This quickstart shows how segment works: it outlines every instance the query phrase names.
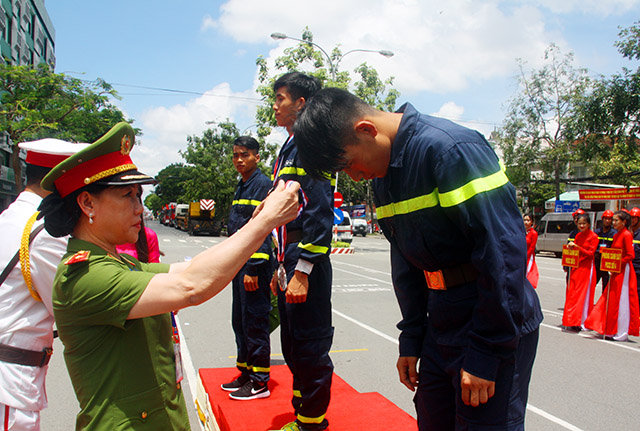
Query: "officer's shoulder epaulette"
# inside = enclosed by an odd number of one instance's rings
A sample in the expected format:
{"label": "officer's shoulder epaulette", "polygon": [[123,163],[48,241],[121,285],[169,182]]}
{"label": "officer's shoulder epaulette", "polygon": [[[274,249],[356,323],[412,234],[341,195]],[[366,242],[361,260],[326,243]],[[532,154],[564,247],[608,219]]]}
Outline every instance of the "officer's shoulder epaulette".
{"label": "officer's shoulder epaulette", "polygon": [[64,263],[65,265],[69,265],[77,263],[82,262],[88,261],[90,255],[90,251],[88,250],[82,250],[84,251],[79,251],[67,259]]}

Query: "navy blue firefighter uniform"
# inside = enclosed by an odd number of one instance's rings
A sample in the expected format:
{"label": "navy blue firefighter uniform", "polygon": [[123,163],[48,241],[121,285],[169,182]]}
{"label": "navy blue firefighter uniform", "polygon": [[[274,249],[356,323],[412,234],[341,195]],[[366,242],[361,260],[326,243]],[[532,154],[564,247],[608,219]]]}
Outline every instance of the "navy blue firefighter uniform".
{"label": "navy blue firefighter uniform", "polygon": [[[400,356],[419,357],[419,385],[414,399],[420,430],[476,430],[480,424],[502,430],[522,429],[527,399],[528,387],[538,339],[538,330],[542,315],[538,297],[526,277],[526,246],[524,229],[514,192],[494,151],[480,134],[445,120],[420,114],[408,103],[398,110],[404,114],[392,145],[387,176],[373,180],[378,221],[391,245],[392,280],[402,314],[400,323]],[[485,404],[475,407],[464,405],[461,399],[460,378],[461,368],[475,376],[496,382],[495,395]]]}
{"label": "navy blue firefighter uniform", "polygon": [[[237,350],[237,368],[246,376],[259,383],[265,383],[269,380],[270,368],[270,337],[269,314],[271,309],[269,285],[273,271],[272,240],[270,234],[261,246],[251,257],[234,278],[232,284],[233,303],[232,308],[232,325],[235,335]],[[230,236],[246,224],[250,219],[255,209],[267,195],[271,187],[271,181],[258,168],[246,182],[239,181],[229,216],[228,225],[228,232]],[[244,287],[244,274],[258,277],[258,289],[254,291],[246,291]]]}
{"label": "navy blue firefighter uniform", "polygon": [[296,304],[287,303],[283,289],[278,290],[278,304],[281,322],[281,341],[284,358],[293,376],[293,390],[292,403],[297,417],[296,421],[304,430],[325,429],[328,424],[325,415],[329,404],[333,364],[329,356],[333,335],[331,301],[332,270],[329,257],[333,219],[333,195],[330,180],[317,181],[308,177],[299,160],[293,139],[289,139],[281,149],[275,168],[280,167],[276,177],[285,181],[293,180],[299,182],[308,200],[301,216],[287,225],[287,242],[284,262],[289,283],[300,259],[314,265],[308,277],[308,294],[305,302]]}

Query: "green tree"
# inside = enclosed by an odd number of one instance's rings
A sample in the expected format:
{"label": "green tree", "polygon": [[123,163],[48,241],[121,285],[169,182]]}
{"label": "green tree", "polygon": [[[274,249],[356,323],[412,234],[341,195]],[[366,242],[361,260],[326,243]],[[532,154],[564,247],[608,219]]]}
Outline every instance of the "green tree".
{"label": "green tree", "polygon": [[187,202],[207,198],[216,200],[216,219],[226,218],[231,206],[238,178],[238,174],[232,163],[232,148],[234,140],[240,135],[236,124],[228,121],[228,120],[204,131],[202,136],[187,136],[187,149],[179,152],[189,167],[189,177],[182,185],[184,190],[183,195]]}
{"label": "green tree", "polygon": [[157,214],[160,209],[161,209],[163,205],[160,197],[155,193],[151,193],[146,197],[144,201],[144,205],[150,210],[151,210],[153,214]]}
{"label": "green tree", "polygon": [[20,142],[48,137],[78,142],[94,142],[115,124],[125,120],[123,113],[110,102],[111,98],[119,98],[112,86],[100,79],[90,83],[61,74],[55,74],[46,63],[35,67],[24,66],[0,65],[0,130],[7,132],[14,145],[11,162],[17,178],[21,178],[21,168],[18,155],[19,150],[16,144]]}
{"label": "green tree", "polygon": [[503,127],[498,132],[497,143],[502,152],[512,182],[519,187],[529,186],[531,170],[542,170],[544,179],[553,181],[557,200],[561,192],[561,182],[570,170],[571,162],[578,160],[575,149],[576,127],[576,112],[577,106],[589,89],[590,81],[585,69],[575,68],[573,64],[573,54],[562,55],[558,46],[552,44],[546,49],[544,57],[546,64],[540,69],[525,73],[523,60],[518,60],[520,73],[518,78],[519,90],[510,101]]}
{"label": "green tree", "polygon": [[159,196],[161,207],[169,203],[184,203],[188,202],[183,197],[184,190],[183,185],[189,178],[189,168],[180,163],[173,163],[164,168],[157,174],[156,178],[159,184],[155,187],[155,194]]}
{"label": "green tree", "polygon": [[[258,135],[262,137],[269,135],[273,127],[277,125],[272,108],[275,98],[272,88],[276,79],[283,74],[294,71],[300,71],[317,77],[327,87],[336,87],[348,89],[372,106],[385,111],[393,111],[400,93],[392,87],[394,78],[391,77],[384,81],[380,77],[376,69],[364,62],[353,71],[358,80],[352,83],[352,74],[348,71],[340,71],[336,69],[344,55],[339,46],[334,47],[329,55],[331,63],[322,51],[312,44],[313,40],[313,33],[306,26],[301,37],[303,41],[292,47],[285,49],[284,54],[276,59],[274,69],[270,71],[266,59],[261,56],[257,58],[259,86],[256,91],[262,96],[264,103],[258,107],[256,114],[256,121],[258,125]],[[338,188],[343,194],[346,202],[365,202],[372,206],[369,181],[354,182],[346,175],[339,175]],[[330,71],[332,64],[335,69]]]}
{"label": "green tree", "polygon": [[[640,68],[633,70],[624,67],[621,72],[608,79],[602,79],[597,82],[593,91],[581,104],[578,113],[578,120],[583,133],[579,148],[581,157],[591,165],[595,177],[618,184],[630,185],[637,184],[637,176],[640,171],[640,156],[639,152],[640,132]],[[615,44],[622,56],[630,61],[640,60],[640,21],[628,28],[622,29],[619,34],[620,39]]]}

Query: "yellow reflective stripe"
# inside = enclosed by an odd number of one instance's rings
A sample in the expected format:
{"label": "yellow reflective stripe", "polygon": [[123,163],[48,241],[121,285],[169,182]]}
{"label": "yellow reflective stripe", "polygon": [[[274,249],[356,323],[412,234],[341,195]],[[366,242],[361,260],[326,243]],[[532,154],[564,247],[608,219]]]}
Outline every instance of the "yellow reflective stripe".
{"label": "yellow reflective stripe", "polygon": [[334,187],[335,187],[336,183],[336,178],[331,178],[330,183],[331,186]]}
{"label": "yellow reflective stripe", "polygon": [[252,366],[251,369],[256,372],[263,372],[267,373],[270,372],[270,367],[260,367]]}
{"label": "yellow reflective stripe", "polygon": [[434,189],[431,193],[406,200],[382,206],[376,209],[377,218],[380,219],[409,213],[436,206],[449,207],[460,204],[480,193],[495,189],[505,185],[509,181],[504,171],[504,165],[500,162],[501,170],[495,173],[485,177],[475,179],[464,185],[456,189],[443,193],[439,193],[438,188]]}
{"label": "yellow reflective stripe", "polygon": [[324,420],[325,416],[325,414],[322,415],[318,417],[306,417],[299,414],[297,416],[298,421],[302,422],[303,423],[320,423]]}
{"label": "yellow reflective stripe", "polygon": [[301,391],[297,390],[293,390],[293,396],[296,397],[300,398],[302,397],[301,395]]}
{"label": "yellow reflective stripe", "polygon": [[269,260],[270,257],[269,254],[265,253],[255,253],[251,255],[252,260],[253,259],[262,259]]}
{"label": "yellow reflective stripe", "polygon": [[317,253],[324,254],[328,253],[329,249],[328,247],[313,245],[315,244],[306,244],[300,243],[299,242],[298,247],[311,252],[313,253]]}
{"label": "yellow reflective stripe", "polygon": [[237,362],[237,367],[246,368],[248,368],[246,362],[240,363],[242,362]]}
{"label": "yellow reflective stripe", "polygon": [[437,206],[438,202],[438,193],[436,188],[431,194],[420,196],[407,200],[389,204],[384,206],[378,207],[376,209],[377,218],[380,219],[408,213],[431,207]]}
{"label": "yellow reflective stripe", "polygon": [[439,194],[440,205],[443,207],[452,207],[460,204],[480,193],[496,189],[508,183],[508,179],[501,165],[501,169],[495,173],[485,177],[475,179],[459,188],[443,193]]}
{"label": "yellow reflective stripe", "polygon": [[232,202],[232,206],[235,205],[245,205],[258,206],[261,202],[262,201],[245,199],[240,199],[238,200],[233,200]]}
{"label": "yellow reflective stripe", "polygon": [[636,244],[640,244],[640,240],[633,240],[633,243]]}
{"label": "yellow reflective stripe", "polygon": [[280,171],[278,176],[280,176],[286,174],[291,174],[300,176],[304,176],[307,175],[305,170],[303,168],[299,168],[291,166],[292,167],[283,167]]}

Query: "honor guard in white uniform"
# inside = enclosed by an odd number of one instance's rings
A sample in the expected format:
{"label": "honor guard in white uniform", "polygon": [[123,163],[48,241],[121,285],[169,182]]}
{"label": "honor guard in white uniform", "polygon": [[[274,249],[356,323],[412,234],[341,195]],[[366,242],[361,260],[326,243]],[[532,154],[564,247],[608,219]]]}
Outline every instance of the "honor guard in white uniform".
{"label": "honor guard in white uniform", "polygon": [[0,231],[3,237],[0,249],[0,326],[0,431],[40,430],[40,411],[46,407],[45,378],[48,364],[52,351],[53,336],[52,285],[58,263],[66,250],[67,238],[54,238],[42,229],[42,220],[36,220],[37,209],[43,197],[50,193],[40,188],[40,180],[57,164],[84,147],[88,144],[75,144],[55,139],[43,139],[38,141],[19,143],[19,147],[27,152],[26,161],[27,184],[25,189],[7,209],[0,214]]}

